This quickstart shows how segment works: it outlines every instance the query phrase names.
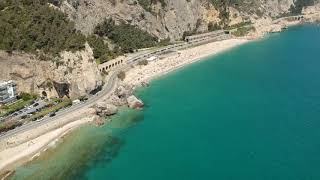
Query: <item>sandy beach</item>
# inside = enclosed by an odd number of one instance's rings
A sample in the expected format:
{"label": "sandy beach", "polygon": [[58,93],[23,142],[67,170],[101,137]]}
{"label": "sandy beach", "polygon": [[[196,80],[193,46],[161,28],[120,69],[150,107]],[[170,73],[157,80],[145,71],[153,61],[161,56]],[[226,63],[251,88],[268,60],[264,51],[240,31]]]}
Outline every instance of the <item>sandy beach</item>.
{"label": "sandy beach", "polygon": [[243,44],[250,41],[246,39],[229,39],[227,40],[219,41],[187,49],[174,52],[166,57],[161,57],[157,60],[149,62],[147,66],[137,66],[129,70],[126,74],[126,78],[124,79],[124,83],[131,85],[139,86],[143,82],[147,82],[152,79],[172,71],[189,64],[200,60],[208,56],[214,55],[220,53],[224,51]]}

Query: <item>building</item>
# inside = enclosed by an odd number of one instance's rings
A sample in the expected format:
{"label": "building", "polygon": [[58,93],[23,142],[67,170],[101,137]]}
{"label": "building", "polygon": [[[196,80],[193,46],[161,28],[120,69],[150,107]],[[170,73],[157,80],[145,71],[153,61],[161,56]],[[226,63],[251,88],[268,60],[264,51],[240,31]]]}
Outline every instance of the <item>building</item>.
{"label": "building", "polygon": [[8,81],[4,82],[0,82],[0,104],[4,104],[12,102],[16,100],[17,92],[16,88],[16,84],[12,81]]}

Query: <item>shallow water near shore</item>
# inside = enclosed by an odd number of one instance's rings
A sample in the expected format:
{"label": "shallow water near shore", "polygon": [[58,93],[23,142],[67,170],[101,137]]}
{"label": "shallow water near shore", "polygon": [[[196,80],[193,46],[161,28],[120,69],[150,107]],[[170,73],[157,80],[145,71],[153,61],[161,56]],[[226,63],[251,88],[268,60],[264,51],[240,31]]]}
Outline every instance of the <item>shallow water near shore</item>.
{"label": "shallow water near shore", "polygon": [[133,179],[146,180],[181,179],[185,180],[206,179],[285,180],[320,179],[320,130],[320,27],[311,25],[292,27],[287,32],[272,35],[266,39],[244,45],[166,75],[152,82],[150,87],[138,90],[137,95],[143,99],[146,104],[145,110],[139,111],[124,109],[106,125],[102,127],[83,127],[71,133],[55,144],[55,148],[50,148],[35,160],[17,169],[11,179],[101,179],[122,180]]}

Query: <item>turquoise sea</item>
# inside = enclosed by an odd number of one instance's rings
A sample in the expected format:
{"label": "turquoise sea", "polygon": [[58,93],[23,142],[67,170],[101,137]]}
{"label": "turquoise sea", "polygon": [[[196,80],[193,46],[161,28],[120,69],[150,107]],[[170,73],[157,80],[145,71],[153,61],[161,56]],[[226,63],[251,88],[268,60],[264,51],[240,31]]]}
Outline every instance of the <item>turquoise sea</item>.
{"label": "turquoise sea", "polygon": [[320,180],[320,27],[315,25],[305,25],[291,28],[284,33],[271,35],[264,39],[241,46],[193,64],[155,80],[148,88],[138,90],[137,94],[147,104],[143,111],[122,110],[120,114],[113,118],[111,123],[102,127],[84,127],[68,135],[34,161],[17,169],[11,179],[85,179],[94,180],[98,179],[121,180],[197,180],[201,179],[232,180]]}

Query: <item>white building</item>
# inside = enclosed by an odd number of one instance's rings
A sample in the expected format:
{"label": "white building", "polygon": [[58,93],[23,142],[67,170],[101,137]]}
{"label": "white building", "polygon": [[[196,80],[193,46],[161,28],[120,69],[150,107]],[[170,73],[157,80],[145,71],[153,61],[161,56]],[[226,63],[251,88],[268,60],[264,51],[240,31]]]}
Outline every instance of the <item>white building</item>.
{"label": "white building", "polygon": [[8,81],[4,82],[0,82],[0,104],[5,104],[13,101],[16,100],[17,93],[16,88],[16,84],[12,81]]}

